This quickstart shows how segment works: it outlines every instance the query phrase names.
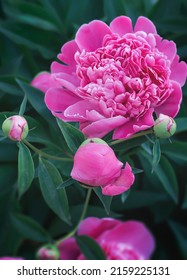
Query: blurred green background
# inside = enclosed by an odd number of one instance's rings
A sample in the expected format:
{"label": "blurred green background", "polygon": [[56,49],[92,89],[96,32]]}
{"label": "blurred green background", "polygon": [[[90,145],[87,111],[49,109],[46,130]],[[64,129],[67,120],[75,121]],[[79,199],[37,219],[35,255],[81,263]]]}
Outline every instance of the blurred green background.
{"label": "blurred green background", "polygon": [[[58,128],[54,119],[46,109],[43,103],[43,95],[30,87],[29,84],[37,73],[44,70],[49,71],[51,62],[55,60],[63,44],[73,38],[80,25],[95,19],[99,19],[108,23],[118,15],[130,16],[134,24],[139,15],[146,16],[154,22],[159,35],[166,39],[175,41],[181,60],[187,60],[187,1],[183,0],[70,0],[36,0],[32,1],[16,0],[1,0],[0,5],[0,125],[7,116],[18,113],[24,94],[24,90],[28,91],[28,101],[25,113],[31,129],[28,140],[33,143],[39,148],[44,148],[47,152],[55,154],[69,150]],[[136,168],[143,169],[143,173],[136,175],[136,183],[127,199],[119,197],[115,197],[112,202],[110,216],[124,220],[129,219],[137,219],[145,222],[152,232],[156,239],[157,248],[153,256],[154,259],[187,259],[187,182],[186,178],[187,162],[187,85],[183,89],[183,101],[177,122],[178,126],[178,133],[172,139],[172,145],[167,141],[161,141],[162,157],[158,168],[151,174],[151,160],[149,156],[149,143],[145,142],[137,148],[138,143],[130,144],[122,154],[122,147],[115,147],[115,151],[120,159],[124,161],[128,159]],[[37,248],[49,240],[58,238],[72,229],[53,212],[44,201],[39,187],[38,176],[38,158],[33,153],[33,158],[35,166],[35,177],[29,190],[19,199],[17,194],[18,158],[18,145],[8,140],[0,141],[0,256],[7,255],[18,255],[28,259],[34,259]],[[85,198],[85,191],[78,186],[72,185],[67,190],[73,226],[78,221]],[[87,215],[102,217],[107,215],[97,197],[93,193]],[[72,165],[53,162],[59,170],[63,179],[68,179]],[[17,80],[22,81],[26,88],[20,86]]]}

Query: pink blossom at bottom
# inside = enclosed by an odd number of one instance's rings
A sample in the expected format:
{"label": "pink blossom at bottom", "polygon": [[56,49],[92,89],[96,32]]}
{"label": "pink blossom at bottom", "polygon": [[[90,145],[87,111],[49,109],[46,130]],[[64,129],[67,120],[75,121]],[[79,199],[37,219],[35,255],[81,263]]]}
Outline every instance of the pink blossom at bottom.
{"label": "pink blossom at bottom", "polygon": [[114,130],[113,139],[128,138],[139,131],[145,130],[154,125],[153,112],[157,115],[164,114],[174,118],[178,113],[182,99],[182,92],[181,87],[185,84],[187,73],[187,64],[183,61],[179,61],[176,45],[173,41],[166,40],[159,36],[153,23],[146,17],[140,16],[133,27],[130,17],[120,16],[113,19],[109,26],[103,22],[98,20],[94,20],[87,24],[83,24],[78,30],[74,40],[68,42],[62,46],[61,52],[58,56],[60,62],[53,62],[51,65],[51,71],[49,75],[40,74],[32,81],[32,85],[44,91],[45,93],[45,103],[53,115],[65,121],[79,122],[81,131],[88,137],[101,137]]}
{"label": "pink blossom at bottom", "polygon": [[[84,220],[80,223],[78,231],[78,235],[85,235],[90,237],[94,239],[100,246],[104,252],[106,256],[107,260],[143,260],[150,259],[153,252],[155,248],[155,242],[153,237],[151,233],[148,229],[142,222],[136,221],[129,221],[123,222],[115,219],[109,218],[103,218],[101,219],[93,217],[89,217]],[[71,237],[59,244],[60,256],[61,260],[78,260],[85,259],[85,257],[80,251],[75,239]]]}

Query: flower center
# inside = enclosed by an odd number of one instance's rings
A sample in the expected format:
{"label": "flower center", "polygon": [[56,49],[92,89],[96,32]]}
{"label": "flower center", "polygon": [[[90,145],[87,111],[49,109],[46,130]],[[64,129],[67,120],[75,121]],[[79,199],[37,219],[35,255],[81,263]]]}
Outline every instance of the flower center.
{"label": "flower center", "polygon": [[142,32],[137,32],[133,34],[126,34],[122,37],[116,34],[106,35],[103,41],[103,46],[92,52],[87,52],[84,50],[75,54],[75,59],[77,63],[77,75],[80,80],[80,85],[75,92],[84,99],[89,99],[90,101],[97,102],[101,112],[106,117],[110,117],[122,115],[127,118],[131,118],[135,117],[138,119],[144,115],[149,108],[158,106],[166,100],[172,91],[171,85],[169,80],[170,72],[170,62],[164,54],[157,50],[154,35]]}

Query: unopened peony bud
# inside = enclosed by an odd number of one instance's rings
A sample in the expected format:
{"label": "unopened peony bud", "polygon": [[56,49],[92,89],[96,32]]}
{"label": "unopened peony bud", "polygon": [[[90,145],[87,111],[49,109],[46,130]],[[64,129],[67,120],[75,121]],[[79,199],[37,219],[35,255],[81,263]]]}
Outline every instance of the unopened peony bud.
{"label": "unopened peony bud", "polygon": [[97,143],[104,144],[108,145],[105,141],[99,138],[88,138],[88,139],[84,141],[81,145],[82,146],[84,146],[90,143]]}
{"label": "unopened peony bud", "polygon": [[10,138],[11,140],[16,141],[20,141],[26,138],[28,134],[29,129],[28,126],[27,122],[24,117],[17,115],[15,115],[8,118],[3,122],[2,129],[5,135],[6,136]]}
{"label": "unopened peony bud", "polygon": [[176,124],[174,120],[170,117],[166,115],[162,114],[160,114],[158,118],[155,122],[153,129],[156,136],[160,138],[168,138],[172,136],[175,133],[176,129]]}
{"label": "unopened peony bud", "polygon": [[39,249],[36,256],[37,256],[37,259],[46,260],[58,260],[60,257],[60,253],[58,249],[55,245],[51,244],[48,244],[44,246]]}

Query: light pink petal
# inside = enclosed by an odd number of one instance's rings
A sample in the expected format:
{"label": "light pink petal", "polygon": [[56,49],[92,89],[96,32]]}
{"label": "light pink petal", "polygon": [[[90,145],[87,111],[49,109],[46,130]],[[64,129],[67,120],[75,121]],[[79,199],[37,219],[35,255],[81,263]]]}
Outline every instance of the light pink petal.
{"label": "light pink petal", "polygon": [[41,72],[32,80],[31,85],[36,88],[44,92],[45,93],[49,88],[58,87],[60,86],[59,82],[54,79],[53,78],[50,73],[46,72]]}
{"label": "light pink petal", "polygon": [[46,93],[45,98],[45,102],[47,106],[52,112],[55,116],[59,116],[58,117],[67,121],[68,119],[64,116],[64,112],[66,109],[66,108],[80,100],[80,98],[71,92],[65,89],[59,88],[50,88]]}
{"label": "light pink petal", "polygon": [[135,221],[129,221],[121,224],[114,228],[113,230],[109,231],[100,238],[101,243],[103,238],[108,244],[117,243],[122,246],[119,247],[119,248],[124,246],[124,250],[125,248],[131,248],[134,252],[134,253],[139,255],[141,259],[149,259],[151,256],[155,247],[155,242],[153,237],[151,233],[145,226],[143,223]]}
{"label": "light pink petal", "polygon": [[97,137],[101,138],[108,133],[117,127],[122,125],[123,124],[128,120],[122,116],[115,116],[117,117],[108,118],[97,121],[90,124],[82,129],[82,132],[89,137]]}
{"label": "light pink petal", "polygon": [[167,99],[162,105],[156,108],[155,107],[155,111],[157,115],[162,114],[167,115],[170,117],[174,118],[177,114],[180,108],[180,106],[182,99],[182,91],[180,86],[177,82],[173,81],[172,80],[173,89],[174,89],[170,96]]}
{"label": "light pink petal", "polygon": [[103,231],[106,231],[111,230],[116,226],[121,223],[120,221],[110,218],[105,218],[101,219],[93,217],[90,217],[85,219],[80,223],[78,231],[78,235],[87,235],[95,239],[99,237],[99,235],[103,233]]}
{"label": "light pink petal", "polygon": [[57,73],[64,73],[72,75],[76,75],[75,69],[73,67],[66,65],[64,65],[55,61],[53,63],[52,61],[51,68],[51,72],[52,74]]}
{"label": "light pink petal", "polygon": [[116,17],[110,24],[110,26],[111,30],[115,33],[117,33],[121,36],[122,36],[127,33],[131,33],[133,32],[132,23],[131,19],[129,17],[123,16],[118,16],[120,17]]}
{"label": "light pink petal", "polygon": [[163,41],[161,37],[157,35],[156,38],[157,47],[159,51],[163,53],[167,56],[169,60],[173,61],[174,58],[176,54],[177,49],[176,48],[176,44],[172,41],[164,40]]}
{"label": "light pink petal", "polygon": [[156,27],[155,26],[152,21],[145,17],[141,16],[137,19],[137,21],[134,28],[134,32],[141,31],[145,31],[147,34],[152,33],[154,34],[157,33]]}
{"label": "light pink petal", "polygon": [[75,40],[77,44],[81,50],[84,49],[87,51],[93,51],[102,46],[103,39],[106,34],[110,34],[112,33],[108,25],[103,22],[98,20],[94,20],[88,24],[85,24],[80,27],[76,35]]}
{"label": "light pink petal", "polygon": [[144,116],[137,121],[136,119],[133,119],[123,125],[118,128],[116,128],[113,135],[113,139],[123,139],[128,138],[137,132],[143,130],[145,130],[154,125],[154,120],[152,115],[153,111],[153,109],[149,109]]}
{"label": "light pink petal", "polygon": [[74,56],[77,51],[79,51],[79,48],[76,43],[75,40],[71,40],[73,41],[70,41],[64,44],[61,49],[61,53],[58,55],[58,59],[67,64],[75,69],[76,67],[76,63],[74,59]]}
{"label": "light pink petal", "polygon": [[64,87],[73,92],[76,90],[77,86],[79,86],[80,82],[76,75],[75,74],[61,73],[55,73],[50,75],[52,76],[54,80],[58,81],[59,84]]}
{"label": "light pink petal", "polygon": [[171,65],[171,72],[170,79],[175,81],[179,83],[182,87],[185,84],[187,76],[187,64],[183,61],[179,62],[179,57],[180,56],[176,55]]}
{"label": "light pink petal", "polygon": [[67,118],[73,121],[81,121],[85,120],[92,121],[96,121],[104,118],[98,111],[97,104],[93,103],[94,102],[89,102],[89,100],[82,100],[72,105],[67,108],[64,114]]}
{"label": "light pink petal", "polygon": [[104,195],[113,196],[118,195],[126,191],[131,187],[134,182],[135,177],[129,164],[127,162],[124,169],[122,169],[120,176],[112,183],[102,187],[102,192]]}
{"label": "light pink petal", "polygon": [[68,238],[58,245],[58,249],[60,250],[60,259],[63,260],[77,260],[79,256],[81,253],[74,238]]}

